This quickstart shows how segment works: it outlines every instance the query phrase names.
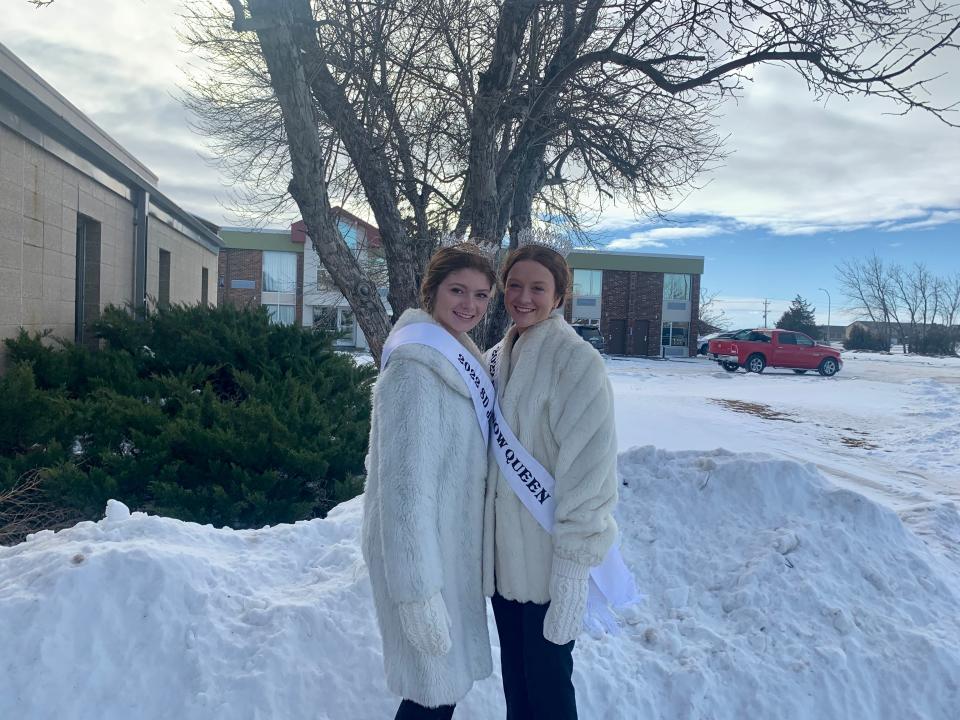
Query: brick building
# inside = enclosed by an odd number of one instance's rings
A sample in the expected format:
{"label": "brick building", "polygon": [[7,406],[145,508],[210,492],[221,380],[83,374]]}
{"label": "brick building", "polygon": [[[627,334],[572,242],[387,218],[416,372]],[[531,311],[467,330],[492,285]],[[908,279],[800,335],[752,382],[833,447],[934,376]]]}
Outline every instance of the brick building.
{"label": "brick building", "polygon": [[[236,305],[263,304],[276,322],[328,329],[339,333],[335,344],[345,347],[368,348],[367,343],[345,298],[336,288],[320,261],[307,234],[304,221],[297,221],[287,230],[259,230],[247,228],[224,228],[219,233],[225,246],[220,253],[218,271],[218,302],[228,302]],[[344,209],[333,208],[338,217],[338,227],[348,246],[355,254],[361,266],[379,287],[386,288],[386,272],[377,228]],[[382,298],[389,311],[384,288]]]}
{"label": "brick building", "polygon": [[704,268],[704,258],[695,256],[607,252],[582,250],[569,253],[567,260],[573,274],[573,292],[566,302],[565,313],[568,321],[597,325],[606,342],[606,351],[611,354],[646,356],[676,356],[691,357],[696,355],[697,320],[699,312],[700,277]]}
{"label": "brick building", "polygon": [[290,230],[278,230],[239,228],[222,228],[219,235],[224,244],[218,259],[217,303],[228,303],[238,306],[265,305],[274,321],[283,324],[303,324],[303,287],[304,243],[292,241]]}
{"label": "brick building", "polygon": [[[31,331],[51,330],[56,337],[91,343],[89,325],[106,305],[142,307],[154,301],[158,304],[212,302],[219,240],[214,226],[185,211],[157,189],[158,178],[6,48],[0,44],[0,340],[15,336],[21,327]],[[5,349],[0,343],[0,366]]]}

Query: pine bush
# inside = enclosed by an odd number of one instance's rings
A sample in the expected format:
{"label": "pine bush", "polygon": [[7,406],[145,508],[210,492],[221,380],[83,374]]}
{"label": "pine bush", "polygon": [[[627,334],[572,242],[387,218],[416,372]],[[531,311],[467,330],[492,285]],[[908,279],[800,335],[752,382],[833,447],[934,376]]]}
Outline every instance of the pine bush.
{"label": "pine bush", "polygon": [[890,351],[890,344],[884,337],[867,329],[861,325],[855,324],[850,330],[849,335],[843,342],[845,350],[862,350],[888,352]]}
{"label": "pine bush", "polygon": [[910,353],[932,356],[955,356],[960,342],[960,330],[941,326],[931,326],[926,329],[923,338],[910,344]]}
{"label": "pine bush", "polygon": [[99,519],[108,498],[120,499],[130,507],[193,521],[240,529],[323,516],[330,507],[361,492],[370,416],[370,390],[375,371],[332,349],[329,336],[304,328],[271,324],[265,310],[179,306],[155,311],[138,320],[122,309],[108,308],[93,328],[105,345],[99,352],[66,343],[52,345],[35,333],[8,340],[8,373],[0,379],[0,493],[14,487],[24,473],[41,471],[44,502],[78,518]]}

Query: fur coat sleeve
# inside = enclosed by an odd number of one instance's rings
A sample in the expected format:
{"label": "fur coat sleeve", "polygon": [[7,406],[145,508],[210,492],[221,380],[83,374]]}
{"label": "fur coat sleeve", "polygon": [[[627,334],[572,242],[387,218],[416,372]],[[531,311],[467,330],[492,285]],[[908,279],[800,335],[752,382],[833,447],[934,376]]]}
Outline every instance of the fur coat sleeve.
{"label": "fur coat sleeve", "polygon": [[615,536],[616,526],[612,514],[617,501],[615,423],[612,391],[601,356],[582,340],[570,354],[569,360],[560,368],[558,386],[567,390],[551,397],[548,413],[550,428],[558,449],[554,466],[556,485],[556,509],[553,546],[555,555],[589,566],[600,565]]}
{"label": "fur coat sleeve", "polygon": [[443,589],[440,539],[438,535],[438,488],[440,481],[440,454],[429,440],[437,435],[435,423],[440,411],[441,383],[434,372],[419,362],[404,362],[401,355],[385,369],[379,388],[389,388],[389,392],[381,392],[376,400],[380,432],[377,439],[378,475],[387,480],[381,483],[380,523],[382,530],[382,550],[389,594],[396,603],[424,600]]}

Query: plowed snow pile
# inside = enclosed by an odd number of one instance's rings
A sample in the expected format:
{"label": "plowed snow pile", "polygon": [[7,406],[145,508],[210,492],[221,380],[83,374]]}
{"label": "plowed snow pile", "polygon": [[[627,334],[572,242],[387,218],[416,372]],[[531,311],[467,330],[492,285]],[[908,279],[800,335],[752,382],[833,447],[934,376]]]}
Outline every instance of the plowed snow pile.
{"label": "plowed snow pile", "polygon": [[[578,703],[584,720],[709,719],[955,720],[960,702],[960,568],[954,548],[960,546],[960,518],[949,501],[930,508],[922,539],[906,528],[895,513],[857,494],[834,487],[810,465],[726,452],[667,452],[648,447],[626,451],[619,457],[623,486],[619,514],[625,556],[648,598],[619,637],[581,637],[576,650]],[[390,718],[398,703],[385,688],[368,579],[359,551],[360,499],[337,507],[327,519],[251,531],[220,529],[135,513],[112,501],[103,521],[36,535],[21,545],[0,549],[0,719],[192,720],[197,719],[346,720]],[[458,720],[504,717],[497,676],[477,685],[455,713]]]}

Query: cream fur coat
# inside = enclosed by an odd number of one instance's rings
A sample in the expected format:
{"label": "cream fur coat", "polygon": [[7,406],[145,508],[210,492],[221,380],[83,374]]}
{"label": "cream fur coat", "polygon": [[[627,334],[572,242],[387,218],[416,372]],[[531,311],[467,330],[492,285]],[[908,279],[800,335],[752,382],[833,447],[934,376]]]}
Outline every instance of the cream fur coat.
{"label": "cream fur coat", "polygon": [[543,604],[550,600],[549,581],[554,555],[591,567],[600,564],[615,538],[617,529],[612,515],[617,499],[615,424],[612,391],[601,356],[568,325],[560,312],[556,312],[518,336],[516,326],[508,329],[498,357],[497,393],[503,415],[521,443],[555,478],[556,517],[553,536],[543,530],[508,485],[494,460],[490,460],[485,503],[484,536],[484,591],[491,596],[495,589],[506,599]]}
{"label": "cream fur coat", "polygon": [[[394,692],[427,707],[457,703],[476,681],[490,675],[492,667],[481,574],[484,491],[487,462],[486,451],[468,390],[454,367],[434,349],[412,344],[397,348],[375,384],[362,527],[362,551],[369,570],[383,646],[387,685]],[[451,620],[451,651],[437,658],[420,654],[407,640],[399,624],[398,603],[425,600],[440,591]],[[407,310],[396,324],[395,330],[413,322],[434,322],[429,314],[419,310]],[[479,359],[481,353],[464,334],[458,340]]]}

